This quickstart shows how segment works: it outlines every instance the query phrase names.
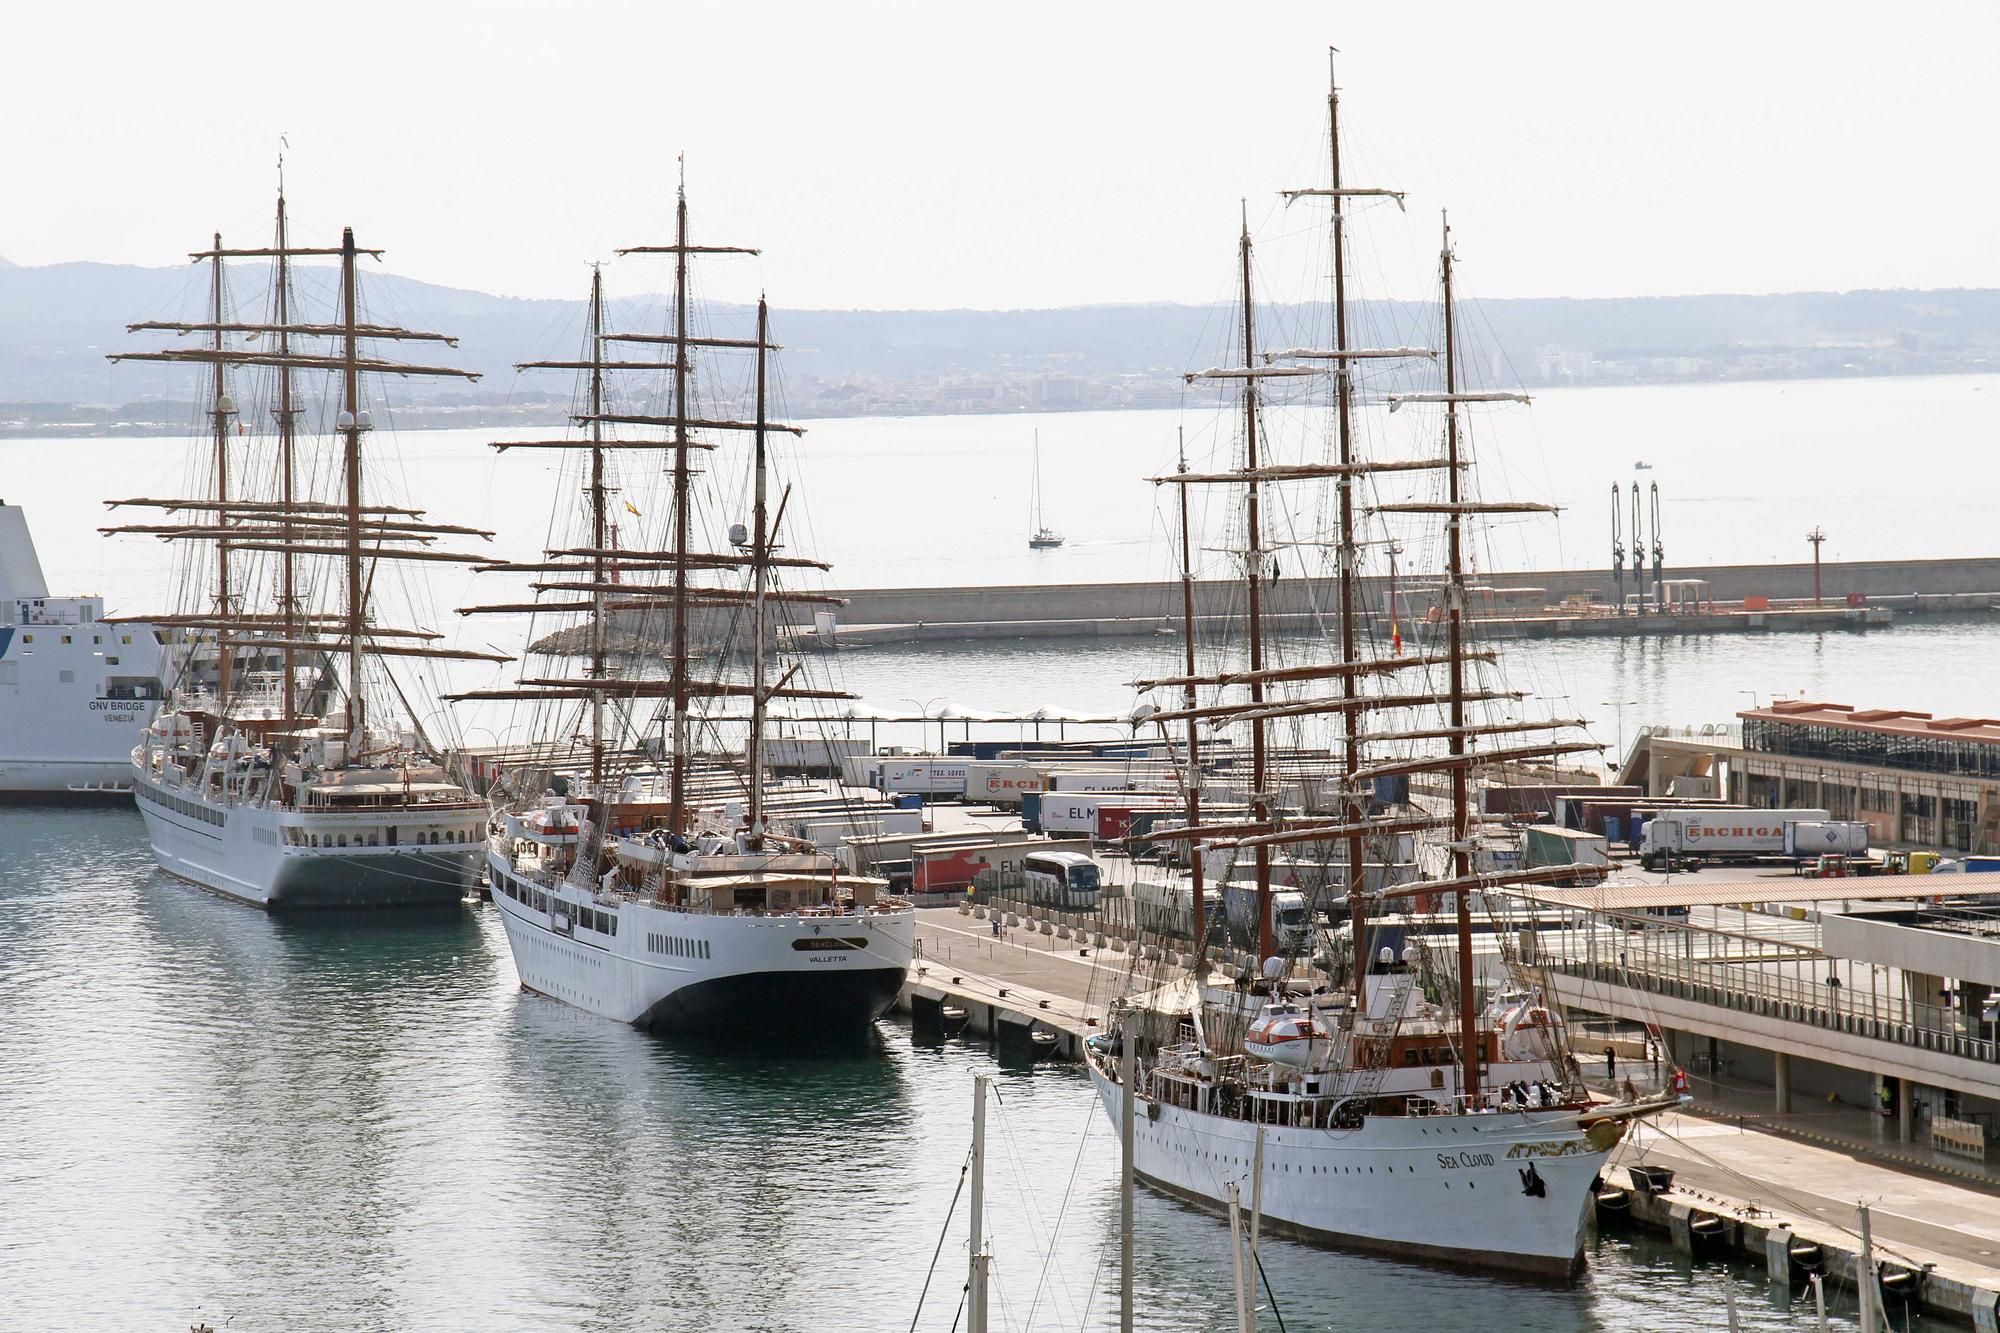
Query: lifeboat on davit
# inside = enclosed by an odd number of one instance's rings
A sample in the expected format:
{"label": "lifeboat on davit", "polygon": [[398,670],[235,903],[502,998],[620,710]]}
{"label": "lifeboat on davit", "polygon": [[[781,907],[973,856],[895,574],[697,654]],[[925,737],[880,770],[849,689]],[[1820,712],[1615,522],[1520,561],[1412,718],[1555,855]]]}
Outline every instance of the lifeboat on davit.
{"label": "lifeboat on davit", "polygon": [[1554,1051],[1560,1050],[1565,1039],[1562,1020],[1536,997],[1520,996],[1505,996],[1496,1016],[1495,1025],[1499,1032],[1504,1055],[1510,1060],[1525,1061],[1549,1059]]}
{"label": "lifeboat on davit", "polygon": [[1244,1036],[1244,1049],[1253,1056],[1290,1067],[1307,1068],[1318,1062],[1331,1050],[1331,1035],[1316,1023],[1312,1015],[1301,1005],[1281,1002],[1265,1005]]}

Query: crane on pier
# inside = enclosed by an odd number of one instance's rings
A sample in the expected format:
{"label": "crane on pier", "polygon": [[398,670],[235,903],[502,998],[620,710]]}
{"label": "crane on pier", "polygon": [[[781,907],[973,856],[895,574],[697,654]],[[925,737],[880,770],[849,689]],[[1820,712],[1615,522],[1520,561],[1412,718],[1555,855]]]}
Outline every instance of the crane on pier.
{"label": "crane on pier", "polygon": [[1612,560],[1615,591],[1615,606],[1622,617],[1624,607],[1623,585],[1625,552],[1621,537],[1621,506],[1622,496],[1620,483],[1614,481],[1612,488],[1611,518],[1612,522]]}
{"label": "crane on pier", "polygon": [[1653,578],[1656,607],[1662,613],[1665,609],[1665,594],[1663,578],[1663,545],[1661,539],[1660,499],[1657,481],[1650,483],[1652,535]]}
{"label": "crane on pier", "polygon": [[1822,527],[1816,525],[1815,529],[1805,538],[1812,544],[1814,555],[1814,605],[1817,609],[1822,603],[1821,560],[1821,547],[1827,538]]}
{"label": "crane on pier", "polygon": [[1647,599],[1646,580],[1645,545],[1643,527],[1642,499],[1639,485],[1636,481],[1630,491],[1630,528],[1632,548],[1632,567],[1635,579],[1636,609],[1639,614],[1644,614]]}

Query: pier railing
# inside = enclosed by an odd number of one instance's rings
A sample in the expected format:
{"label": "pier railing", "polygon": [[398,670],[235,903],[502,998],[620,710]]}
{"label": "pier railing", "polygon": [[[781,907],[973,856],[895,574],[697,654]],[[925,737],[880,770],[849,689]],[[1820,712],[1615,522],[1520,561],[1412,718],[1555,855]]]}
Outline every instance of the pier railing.
{"label": "pier railing", "polygon": [[1914,1001],[1903,991],[1903,974],[1862,964],[1840,963],[1802,942],[1667,924],[1657,929],[1620,931],[1596,927],[1540,932],[1531,943],[1535,961],[1562,975],[1989,1063],[2000,1063],[2000,1043],[1976,1030],[1981,1026],[1951,1007]]}

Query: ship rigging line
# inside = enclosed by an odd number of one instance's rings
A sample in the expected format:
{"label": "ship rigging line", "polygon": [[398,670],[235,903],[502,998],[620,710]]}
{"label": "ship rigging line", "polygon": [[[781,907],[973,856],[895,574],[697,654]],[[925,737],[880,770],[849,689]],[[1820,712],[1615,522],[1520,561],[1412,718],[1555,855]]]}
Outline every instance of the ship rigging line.
{"label": "ship rigging line", "polygon": [[[939,1236],[910,1327],[910,1333],[915,1333],[939,1257],[968,1174],[971,1163],[972,1150],[968,1149],[946,1217]],[[957,1320],[955,1316],[953,1328],[957,1328]],[[961,1298],[961,1312],[963,1307],[963,1292]]]}
{"label": "ship rigging line", "polygon": [[1040,1298],[1046,1286],[1049,1268],[1054,1258],[1062,1224],[1073,1193],[1077,1176],[1085,1149],[1089,1144],[1091,1127],[1095,1122],[1100,1109],[1094,1096],[1086,1105],[1086,1118],[1063,1198],[1048,1236],[1043,1263],[1026,1317],[1025,1327],[1032,1329]]}

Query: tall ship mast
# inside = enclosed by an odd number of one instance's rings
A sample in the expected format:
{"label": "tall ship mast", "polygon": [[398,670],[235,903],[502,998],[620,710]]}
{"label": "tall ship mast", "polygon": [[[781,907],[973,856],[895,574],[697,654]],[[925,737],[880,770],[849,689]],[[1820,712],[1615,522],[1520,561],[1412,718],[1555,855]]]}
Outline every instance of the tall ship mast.
{"label": "tall ship mast", "polygon": [[[180,878],[269,909],[456,903],[478,878],[485,820],[483,805],[448,775],[391,669],[397,660],[506,660],[440,646],[436,631],[381,623],[374,588],[404,562],[482,563],[488,555],[436,549],[440,537],[491,537],[475,528],[429,522],[421,510],[378,502],[368,477],[373,434],[370,382],[381,376],[478,378],[462,369],[393,360],[370,349],[376,344],[455,339],[366,320],[360,312],[359,261],[383,252],[358,246],[350,227],[336,247],[293,244],[281,186],[272,245],[229,249],[219,235],[192,259],[209,267],[209,297],[203,320],[137,322],[129,330],[183,335],[190,343],[158,351],[119,353],[110,359],[183,363],[200,367],[208,435],[204,494],[108,500],[110,506],[162,511],[161,521],[106,528],[107,532],[150,535],[190,550],[182,609],[149,620],[180,635],[186,644],[170,698],[130,756],[134,789],[159,866]],[[339,279],[331,313],[316,322],[300,320],[292,282],[293,260],[336,260]],[[233,317],[228,293],[231,262],[268,261],[272,277],[270,310],[263,321]],[[236,399],[240,381],[262,376],[275,434],[251,433]],[[331,432],[314,438],[298,390],[302,372],[329,386]],[[336,477],[326,495],[312,496],[301,479],[328,470]]]}
{"label": "tall ship mast", "polygon": [[[1240,357],[1189,377],[1239,394],[1238,462],[1207,473],[1178,467],[1155,481],[1180,487],[1182,578],[1191,591],[1195,538],[1185,512],[1189,486],[1224,486],[1240,499],[1243,662],[1217,671],[1199,669],[1190,591],[1182,674],[1136,684],[1173,692],[1174,706],[1145,706],[1134,716],[1161,725],[1187,723],[1187,826],[1148,834],[1191,844],[1194,966],[1138,977],[1122,1007],[1139,1017],[1136,1087],[1124,1088],[1118,1039],[1104,1034],[1087,1043],[1091,1077],[1115,1121],[1128,1094],[1148,1101],[1134,1144],[1138,1175],[1170,1193],[1221,1211],[1233,1186],[1261,1195],[1264,1225],[1297,1238],[1471,1265],[1564,1277],[1580,1263],[1586,1204],[1597,1173],[1634,1118],[1662,1109],[1663,1101],[1596,1105],[1579,1079],[1558,1013],[1531,971],[1512,957],[1481,1003],[1473,944],[1475,896],[1491,907],[1505,887],[1589,875],[1578,865],[1502,871],[1481,864],[1470,789],[1474,771],[1597,748],[1552,737],[1571,721],[1477,721],[1475,706],[1518,697],[1474,675],[1497,658],[1467,644],[1467,524],[1482,515],[1549,513],[1547,504],[1479,500],[1468,491],[1461,405],[1521,398],[1460,387],[1450,231],[1440,255],[1441,347],[1354,347],[1348,338],[1347,213],[1352,200],[1402,195],[1343,181],[1337,85],[1328,92],[1330,183],[1284,195],[1331,203],[1332,346],[1265,352],[1257,345],[1252,237],[1246,219],[1238,239]],[[1290,662],[1267,632],[1265,605],[1276,552],[1268,492],[1311,480],[1333,482],[1334,657]],[[1436,632],[1409,654],[1394,639],[1383,652],[1360,600],[1364,524],[1442,523]],[[1371,362],[1438,361],[1441,389],[1390,395],[1387,405],[1437,404],[1442,447],[1421,457],[1365,456],[1356,423],[1356,369]],[[1333,445],[1318,458],[1286,462],[1274,441],[1266,385],[1329,380]],[[1202,728],[1247,728],[1250,774],[1240,814],[1203,813]],[[1275,849],[1314,851],[1334,893],[1309,906],[1274,885]],[[1228,933],[1248,955],[1235,975],[1214,972],[1203,868],[1221,875]],[[1314,749],[1282,750],[1279,728],[1333,720],[1330,781],[1314,783]],[[1449,902],[1443,935],[1419,931],[1407,908],[1415,897]],[[1442,793],[1385,798],[1378,782],[1441,778]],[[1322,939],[1312,924],[1318,907],[1345,909],[1345,929]],[[1363,507],[1355,492],[1394,484],[1410,489]],[[1373,850],[1402,843],[1423,849],[1406,858]],[[1507,733],[1542,733],[1551,739],[1514,743]]]}
{"label": "tall ship mast", "polygon": [[[700,1031],[734,1027],[822,1034],[863,1028],[893,1003],[914,952],[914,908],[877,880],[839,876],[834,858],[770,828],[765,722],[773,700],[834,701],[854,696],[798,683],[802,661],[770,679],[774,608],[836,600],[779,586],[782,573],[830,566],[782,551],[789,487],[772,500],[771,437],[803,431],[769,419],[769,311],[760,295],[753,338],[709,337],[690,331],[690,261],[702,256],[758,253],[743,247],[695,243],[683,184],[672,244],[628,247],[618,254],[671,254],[675,273],[671,332],[607,332],[602,271],[593,275],[583,356],[522,366],[581,373],[587,398],[573,438],[497,443],[496,449],[555,449],[582,462],[582,515],[565,500],[558,517],[582,518],[581,540],[563,539],[534,562],[489,567],[532,576],[536,600],[465,609],[470,613],[588,616],[581,677],[524,672],[515,684],[452,697],[529,705],[525,738],[496,787],[486,865],[523,986],[605,1017],[647,1027]],[[749,438],[750,524],[731,526],[726,549],[698,549],[695,454],[715,454],[717,437]],[[692,400],[694,355],[714,351],[752,354],[754,411],[748,421],[703,413]],[[612,544],[613,459],[635,459],[634,478],[664,476],[664,512],[621,498],[618,510],[637,517],[656,510],[658,536],[646,545]],[[715,723],[700,707],[748,703],[748,730],[741,769],[704,761],[696,737]],[[736,627],[747,616],[748,681],[697,672],[698,661],[732,656],[705,651],[699,639],[715,619]],[[634,371],[667,375],[671,394],[666,413],[624,410],[607,395],[607,376]],[[606,347],[623,342],[658,348],[658,359],[610,358]],[[609,427],[645,432],[637,438],[614,437]],[[625,647],[612,652],[614,623]]]}

